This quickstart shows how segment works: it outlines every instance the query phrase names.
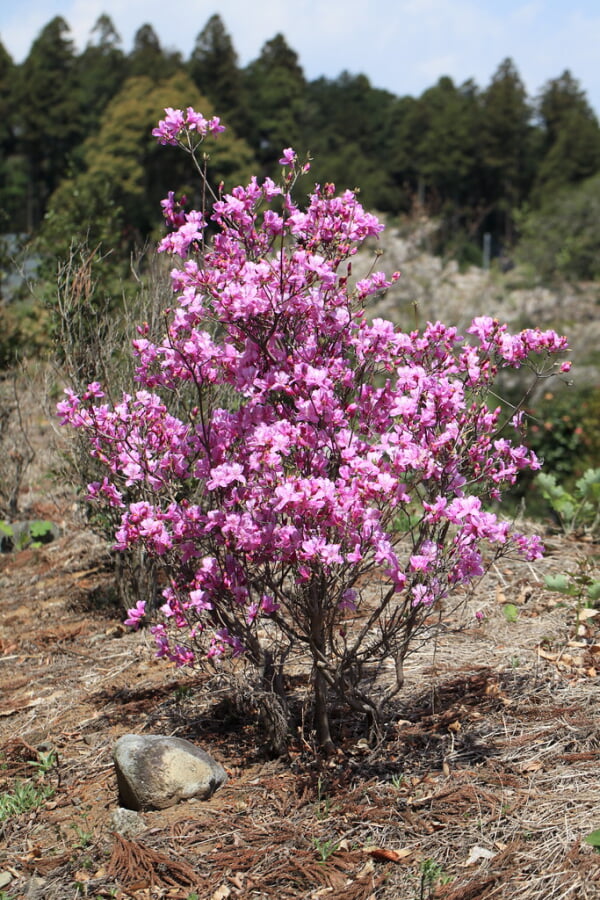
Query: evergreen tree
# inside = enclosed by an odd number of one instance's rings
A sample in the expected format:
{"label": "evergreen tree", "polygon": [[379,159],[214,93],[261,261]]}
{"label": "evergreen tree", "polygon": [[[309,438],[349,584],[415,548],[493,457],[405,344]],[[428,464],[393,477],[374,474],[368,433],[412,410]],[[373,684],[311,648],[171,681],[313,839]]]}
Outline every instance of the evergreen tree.
{"label": "evergreen tree", "polygon": [[395,99],[391,93],[373,87],[366,75],[344,72],[335,79],[320,78],[307,85],[307,106],[301,147],[308,149],[313,158],[311,180],[320,183],[332,180],[340,190],[360,187],[362,204],[383,211],[397,211],[402,195],[393,185],[389,169],[390,129],[390,115]]}
{"label": "evergreen tree", "polygon": [[388,165],[393,181],[401,193],[402,199],[399,209],[407,213],[417,204],[421,206],[425,205],[425,181],[421,171],[420,159],[417,148],[426,127],[426,110],[419,100],[411,96],[405,96],[396,99],[392,106],[390,117],[391,142]]}
{"label": "evergreen tree", "polygon": [[282,33],[265,43],[258,58],[246,68],[246,95],[248,99],[244,129],[264,172],[272,172],[277,169],[277,161],[283,148],[291,146],[301,153],[306,149],[303,145],[302,136],[306,118],[307,104],[307,86],[303,71],[298,61],[298,55],[288,45]]}
{"label": "evergreen tree", "polygon": [[436,86],[425,91],[420,98],[422,132],[416,150],[419,163],[419,171],[424,179],[431,211],[438,211],[450,203],[456,210],[473,201],[477,188],[478,153],[477,138],[477,124],[480,114],[478,91],[473,82],[468,82],[458,89],[450,77],[441,77]]}
{"label": "evergreen tree", "polygon": [[418,100],[418,128],[413,129],[419,182],[420,200],[430,214],[441,216],[441,228],[437,236],[445,251],[467,259],[475,259],[469,245],[475,238],[480,221],[481,163],[478,135],[481,118],[480,93],[474,82],[468,81],[458,88],[450,77],[442,77],[435,86],[425,91]]}
{"label": "evergreen tree", "polygon": [[16,68],[12,58],[0,41],[0,145],[3,157],[14,149],[14,132],[13,109],[14,83]]}
{"label": "evergreen tree", "polygon": [[97,20],[91,31],[91,38],[82,54],[78,58],[76,67],[79,96],[85,133],[89,134],[97,125],[101,115],[109,100],[118,92],[126,77],[126,58],[120,46],[121,38],[109,16],[103,14]]}
{"label": "evergreen tree", "polygon": [[559,78],[548,81],[537,98],[537,110],[542,130],[541,151],[542,157],[534,188],[533,199],[536,204],[543,203],[544,198],[563,186],[575,183],[591,176],[600,170],[600,128],[596,117],[578,81],[566,70]]}
{"label": "evergreen tree", "polygon": [[68,36],[70,29],[62,17],[55,17],[44,28],[32,45],[29,55],[19,70],[17,92],[19,119],[20,141],[29,166],[28,231],[39,222],[47,199],[66,172],[70,154],[81,138],[83,132],[75,80],[75,57],[73,43]]}
{"label": "evergreen tree", "polygon": [[493,214],[488,224],[491,230],[501,235],[510,246],[513,240],[513,224],[514,212],[526,197],[531,185],[534,166],[532,112],[524,85],[512,60],[506,58],[500,65],[482,96],[483,100],[480,139],[480,145],[484,170],[482,188],[484,199]]}
{"label": "evergreen tree", "polygon": [[534,269],[537,276],[546,282],[559,281],[597,281],[600,277],[600,230],[597,225],[600,220],[600,172],[594,176],[576,185],[571,185],[556,192],[547,192],[539,209],[529,211],[521,217],[519,222],[521,237],[517,250],[517,258]]}
{"label": "evergreen tree", "polygon": [[221,118],[235,127],[242,107],[242,77],[238,62],[238,57],[231,38],[219,14],[213,14],[202,31],[197,35],[195,43],[188,65],[189,74],[197,87],[211,102]]}
{"label": "evergreen tree", "polygon": [[159,39],[151,25],[146,23],[139,28],[135,35],[132,50],[128,58],[128,74],[133,77],[140,76],[147,77],[157,82],[169,77],[184,67],[180,53],[176,51],[164,51],[160,43]]}
{"label": "evergreen tree", "polygon": [[16,67],[5,47],[0,42],[0,233],[25,231],[26,227],[27,185],[27,162],[23,154],[18,151],[17,135],[18,131],[17,110],[17,99],[15,95]]}

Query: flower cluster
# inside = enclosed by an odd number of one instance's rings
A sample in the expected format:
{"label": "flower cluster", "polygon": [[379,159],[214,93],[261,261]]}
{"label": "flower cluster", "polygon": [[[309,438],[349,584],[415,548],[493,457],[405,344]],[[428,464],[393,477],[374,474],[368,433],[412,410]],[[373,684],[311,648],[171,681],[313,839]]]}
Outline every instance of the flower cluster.
{"label": "flower cluster", "polygon": [[165,118],[159,121],[158,127],[152,130],[152,134],[163,145],[169,144],[177,146],[183,134],[196,133],[201,140],[208,134],[217,135],[225,130],[217,116],[207,120],[202,114],[196,112],[190,107],[185,111],[170,108],[165,109]]}
{"label": "flower cluster", "polygon": [[[164,592],[163,622],[153,628],[160,654],[186,665],[202,653],[211,658],[252,650],[260,622],[269,619],[285,634],[305,640],[321,666],[348,657],[344,617],[365,603],[360,579],[377,571],[390,589],[382,593],[381,617],[397,632],[438,601],[485,572],[487,553],[539,557],[539,539],[520,534],[485,508],[486,499],[499,499],[523,469],[539,467],[533,452],[499,435],[499,410],[486,406],[488,391],[501,368],[524,366],[532,354],[549,361],[545,373],[562,365],[552,357],[566,349],[566,341],[553,332],[528,329],[514,336],[494,318],[477,317],[464,337],[438,321],[410,334],[381,319],[368,320],[363,309],[369,298],[387,289],[394,279],[376,272],[352,285],[351,260],[361,243],[384,228],[348,191],[338,197],[332,185],[316,186],[304,209],[295,203],[287,175],[282,187],[255,179],[219,197],[210,211],[184,213],[172,194],[162,203],[171,231],[159,248],[179,261],[171,276],[176,299],[165,334],[157,338],[143,325],[135,342],[138,389],[111,406],[97,384],[80,396],[71,392],[58,407],[62,421],[88,433],[92,452],[106,467],[106,479],[90,487],[90,495],[124,510],[115,545],[123,550],[140,543],[164,564],[170,581]],[[217,133],[222,127],[192,111],[169,110],[154,133],[160,142],[186,145],[190,133]],[[280,161],[295,174],[302,173],[295,152],[287,148]],[[215,235],[195,255],[209,220]],[[138,603],[127,622],[137,625],[145,611]],[[167,399],[175,395],[186,408],[175,415]],[[382,641],[368,652],[388,652],[390,640]]]}

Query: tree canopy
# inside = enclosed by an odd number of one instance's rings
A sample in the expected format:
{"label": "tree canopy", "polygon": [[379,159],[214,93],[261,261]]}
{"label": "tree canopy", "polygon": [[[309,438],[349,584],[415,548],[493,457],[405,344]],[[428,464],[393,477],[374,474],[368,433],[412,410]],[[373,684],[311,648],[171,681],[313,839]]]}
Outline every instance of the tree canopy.
{"label": "tree canopy", "polygon": [[375,86],[360,72],[343,71],[335,78],[307,79],[298,55],[282,33],[265,42],[257,57],[242,68],[232,39],[220,14],[213,14],[198,33],[188,60],[177,49],[166,49],[150,23],[140,25],[128,53],[109,15],[99,16],[82,51],[77,53],[66,21],[58,15],[41,30],[22,65],[14,64],[8,49],[0,45],[0,206],[5,214],[0,229],[35,234],[41,227],[87,227],[97,234],[116,228],[115,241],[144,240],[159,222],[161,192],[178,180],[175,172],[165,177],[155,158],[150,131],[166,106],[200,104],[223,119],[232,136],[221,144],[217,168],[224,179],[244,173],[277,176],[282,149],[292,145],[302,159],[309,153],[313,164],[307,184],[334,181],[339,189],[360,187],[363,205],[396,216],[415,209],[440,218],[442,241],[447,248],[464,241],[480,245],[483,232],[491,232],[497,252],[515,245],[526,212],[546,208],[554,194],[573,188],[600,172],[600,126],[581,85],[569,70],[548,81],[534,98],[529,97],[514,60],[503,59],[488,85],[456,84],[446,75],[417,97],[398,96]]}

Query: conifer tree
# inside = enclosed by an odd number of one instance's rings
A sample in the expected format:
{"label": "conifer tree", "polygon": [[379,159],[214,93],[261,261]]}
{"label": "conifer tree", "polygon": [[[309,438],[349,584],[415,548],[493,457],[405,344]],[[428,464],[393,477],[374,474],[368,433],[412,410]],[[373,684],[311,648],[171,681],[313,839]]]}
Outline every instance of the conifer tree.
{"label": "conifer tree", "polygon": [[246,68],[246,89],[248,98],[246,132],[257,157],[265,172],[273,170],[281,153],[282,148],[291,144],[302,152],[306,149],[302,140],[302,133],[306,115],[306,99],[307,83],[296,52],[290,48],[281,33],[265,43],[258,58]]}
{"label": "conifer tree", "polygon": [[543,88],[537,100],[537,110],[542,129],[542,157],[534,188],[533,197],[535,203],[539,204],[563,186],[576,183],[593,175],[600,170],[600,128],[596,117],[578,81],[567,70],[558,78],[549,80]]}
{"label": "conifer tree", "polygon": [[152,26],[148,22],[139,28],[135,35],[132,50],[128,58],[128,76],[141,76],[150,78],[156,82],[169,77],[179,70],[183,68],[183,64],[180,53],[176,51],[164,51],[157,35]]}
{"label": "conifer tree", "polygon": [[19,71],[17,93],[20,116],[19,124],[21,145],[29,166],[28,223],[30,227],[38,224],[44,211],[46,201],[67,170],[69,155],[82,137],[82,125],[79,113],[75,76],[76,61],[73,43],[69,36],[70,29],[64,19],[58,15],[47,24],[33,43],[28,56]]}
{"label": "conifer tree", "polygon": [[528,101],[526,90],[513,61],[509,57],[502,62],[493,76],[490,84],[482,94],[481,147],[484,170],[484,183],[482,187],[485,198],[495,211],[495,229],[503,234],[504,241],[510,245],[514,237],[513,222],[514,212],[525,198],[531,185],[534,161],[533,154],[533,142],[532,109]]}
{"label": "conifer tree", "polygon": [[92,29],[90,38],[84,51],[77,59],[77,80],[83,121],[86,135],[97,126],[102,112],[109,101],[119,90],[126,78],[126,60],[121,46],[121,38],[109,16],[103,14],[98,19]]}
{"label": "conifer tree", "polygon": [[195,43],[188,65],[189,74],[201,93],[209,99],[222,118],[227,119],[233,127],[237,127],[237,122],[242,104],[242,79],[236,50],[221,18],[217,13],[210,17],[202,31],[197,35]]}

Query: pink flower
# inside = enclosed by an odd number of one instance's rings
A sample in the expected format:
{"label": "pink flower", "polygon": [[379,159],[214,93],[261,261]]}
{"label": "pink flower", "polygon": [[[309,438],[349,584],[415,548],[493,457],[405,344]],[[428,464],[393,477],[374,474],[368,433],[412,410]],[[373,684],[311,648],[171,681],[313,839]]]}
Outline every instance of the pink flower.
{"label": "pink flower", "polygon": [[283,151],[282,156],[279,160],[279,163],[284,166],[292,166],[296,163],[297,156],[296,152],[292,148],[288,148]]}
{"label": "pink flower", "polygon": [[134,627],[135,629],[139,628],[140,624],[146,613],[145,607],[147,602],[141,600],[137,602],[135,607],[128,609],[128,617],[124,620],[124,624]]}
{"label": "pink flower", "polygon": [[162,145],[169,144],[176,145],[178,141],[179,135],[185,124],[185,118],[182,111],[168,107],[164,109],[166,114],[165,119],[160,120],[158,127],[153,129],[152,133],[159,141]]}
{"label": "pink flower", "polygon": [[227,487],[234,482],[245,484],[246,480],[243,473],[243,467],[237,463],[224,463],[210,470],[210,477],[207,483],[208,490],[214,490],[220,487]]}
{"label": "pink flower", "polygon": [[268,615],[271,615],[277,611],[281,606],[275,602],[272,597],[266,595],[262,595],[260,607],[262,612]]}

